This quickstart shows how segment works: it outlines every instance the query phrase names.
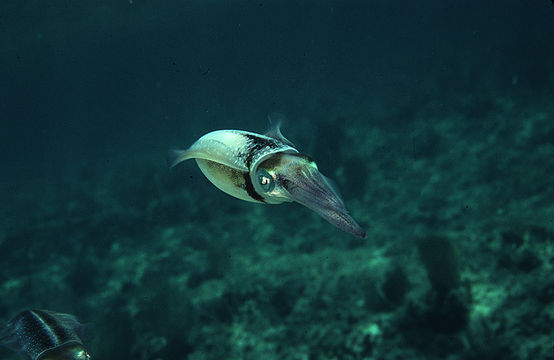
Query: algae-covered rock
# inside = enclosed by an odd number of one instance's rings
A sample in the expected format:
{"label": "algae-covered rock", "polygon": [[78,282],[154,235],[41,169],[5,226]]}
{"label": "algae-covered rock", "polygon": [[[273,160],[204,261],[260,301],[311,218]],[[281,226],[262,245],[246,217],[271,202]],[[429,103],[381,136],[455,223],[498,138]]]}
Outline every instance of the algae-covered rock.
{"label": "algae-covered rock", "polygon": [[460,262],[458,253],[449,238],[437,235],[432,235],[417,239],[417,245],[420,257],[426,269],[432,287],[440,297],[445,297],[451,291],[459,287],[460,283]]}
{"label": "algae-covered rock", "polygon": [[384,295],[389,303],[394,307],[402,304],[405,298],[406,294],[409,290],[411,285],[408,278],[407,274],[404,268],[400,266],[397,266],[388,273],[387,274],[384,282],[381,288]]}

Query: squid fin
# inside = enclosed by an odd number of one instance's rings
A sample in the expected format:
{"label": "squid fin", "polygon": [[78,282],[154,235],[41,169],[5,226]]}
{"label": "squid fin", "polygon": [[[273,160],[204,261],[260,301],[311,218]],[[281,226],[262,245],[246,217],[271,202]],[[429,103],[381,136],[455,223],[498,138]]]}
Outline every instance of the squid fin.
{"label": "squid fin", "polygon": [[185,150],[173,149],[168,151],[168,155],[167,162],[169,167],[172,168],[184,161],[191,158],[189,151]]}
{"label": "squid fin", "polygon": [[287,121],[286,117],[282,114],[274,112],[268,115],[269,127],[268,131],[264,135],[278,140],[285,144],[290,146],[296,148],[296,146],[282,134],[281,129],[283,122]]}

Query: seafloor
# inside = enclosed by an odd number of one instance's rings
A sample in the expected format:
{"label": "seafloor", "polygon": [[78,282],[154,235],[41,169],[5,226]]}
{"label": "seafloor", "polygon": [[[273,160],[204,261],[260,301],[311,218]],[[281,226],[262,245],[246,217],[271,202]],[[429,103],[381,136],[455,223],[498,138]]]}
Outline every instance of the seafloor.
{"label": "seafloor", "polygon": [[[166,168],[165,153],[147,149],[132,156],[114,154],[109,162],[77,163],[63,176],[13,181],[6,177],[1,184],[2,198],[0,240],[0,316],[6,320],[24,308],[45,308],[74,314],[90,326],[84,339],[95,359],[192,359],[311,359],[551,359],[553,234],[554,106],[546,100],[519,102],[506,98],[464,96],[454,100],[389,107],[376,103],[323,102],[306,106],[303,115],[287,113],[291,119],[282,131],[318,162],[322,172],[335,180],[353,216],[367,229],[367,238],[362,240],[340,231],[297,203],[267,206],[238,201],[212,187],[191,160],[171,171]],[[17,355],[1,349],[2,359],[17,359]],[[183,134],[183,147],[196,140]]]}

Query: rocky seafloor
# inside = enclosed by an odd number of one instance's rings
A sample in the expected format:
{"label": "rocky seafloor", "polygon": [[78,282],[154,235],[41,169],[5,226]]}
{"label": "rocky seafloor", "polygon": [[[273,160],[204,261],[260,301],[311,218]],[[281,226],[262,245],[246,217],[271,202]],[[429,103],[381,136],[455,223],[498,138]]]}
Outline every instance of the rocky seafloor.
{"label": "rocky seafloor", "polygon": [[[322,172],[335,180],[353,216],[367,229],[367,239],[358,239],[337,229],[297,203],[267,206],[238,201],[215,189],[191,161],[168,171],[163,153],[145,151],[132,157],[115,155],[109,163],[79,164],[63,177],[3,181],[0,238],[0,318],[6,320],[25,308],[43,308],[75,314],[89,326],[84,340],[95,359],[194,359],[311,359],[551,359],[553,234],[554,107],[546,101],[523,104],[504,98],[473,99],[468,97],[440,106],[431,102],[414,108],[385,110],[376,105],[346,109],[330,105],[319,113],[303,117],[285,127],[282,131],[319,163]],[[2,348],[0,358],[12,360],[18,356]],[[407,123],[405,113],[413,114]]]}

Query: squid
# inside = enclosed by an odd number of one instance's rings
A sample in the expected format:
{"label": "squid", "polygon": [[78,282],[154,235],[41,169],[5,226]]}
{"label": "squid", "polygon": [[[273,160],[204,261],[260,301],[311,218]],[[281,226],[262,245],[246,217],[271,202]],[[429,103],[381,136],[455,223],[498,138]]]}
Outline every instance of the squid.
{"label": "squid", "polygon": [[323,175],[312,158],[299,152],[291,141],[283,136],[280,129],[282,123],[278,121],[271,126],[269,131],[263,135],[247,131],[237,130],[218,130],[203,135],[186,150],[170,150],[168,163],[172,167],[188,159],[194,159],[202,172],[210,182],[222,191],[236,198],[251,202],[267,204],[279,204],[285,202],[297,202],[314,211],[334,226],[357,237],[365,238],[366,234],[364,230],[353,218],[346,209],[343,199],[330,180]]}
{"label": "squid", "polygon": [[5,327],[0,330],[0,344],[9,348],[17,352],[26,359],[31,360],[92,360],[91,356],[84,347],[80,337],[84,326],[78,322],[74,316],[67,314],[46,310],[33,309],[23,311],[13,318]]}

